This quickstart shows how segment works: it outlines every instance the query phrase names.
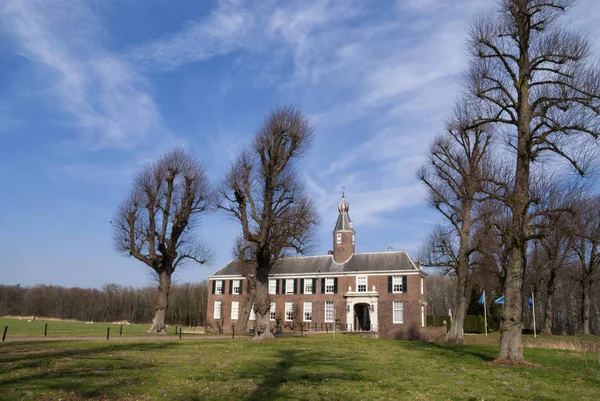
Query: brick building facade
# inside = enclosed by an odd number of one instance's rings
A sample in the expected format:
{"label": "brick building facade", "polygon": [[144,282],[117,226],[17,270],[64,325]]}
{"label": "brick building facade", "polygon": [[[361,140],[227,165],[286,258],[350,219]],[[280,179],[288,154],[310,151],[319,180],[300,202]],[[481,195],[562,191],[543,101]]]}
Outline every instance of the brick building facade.
{"label": "brick building facade", "polygon": [[[283,328],[313,330],[323,331],[332,329],[334,324],[342,331],[369,331],[382,338],[398,338],[422,329],[425,325],[426,301],[426,273],[404,252],[355,253],[355,230],[348,214],[349,206],[343,196],[338,208],[339,214],[333,234],[333,251],[327,255],[280,259],[271,270],[269,289],[272,304],[271,317],[273,331],[278,321]],[[234,260],[209,277],[208,321],[211,326],[220,327],[227,332],[237,320],[245,298],[246,290],[245,279],[239,274],[238,265]],[[254,327],[252,314],[247,327]]]}

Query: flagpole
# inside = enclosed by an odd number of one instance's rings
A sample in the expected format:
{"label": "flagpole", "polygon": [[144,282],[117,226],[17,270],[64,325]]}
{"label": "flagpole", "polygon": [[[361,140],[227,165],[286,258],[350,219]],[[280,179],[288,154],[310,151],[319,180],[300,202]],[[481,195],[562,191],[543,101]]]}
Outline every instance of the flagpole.
{"label": "flagpole", "polygon": [[486,337],[488,335],[487,324],[487,313],[486,302],[485,289],[484,291],[484,315],[485,329],[485,333]]}
{"label": "flagpole", "polygon": [[536,338],[536,328],[535,311],[535,303],[534,294],[532,290],[532,299],[533,317],[533,322],[534,338]]}

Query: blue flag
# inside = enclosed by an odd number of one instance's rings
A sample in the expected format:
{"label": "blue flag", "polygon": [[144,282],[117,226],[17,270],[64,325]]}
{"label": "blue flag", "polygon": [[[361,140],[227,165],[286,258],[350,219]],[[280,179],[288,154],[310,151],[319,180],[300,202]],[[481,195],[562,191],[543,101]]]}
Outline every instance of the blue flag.
{"label": "blue flag", "polygon": [[482,293],[482,294],[479,300],[479,304],[484,304],[485,300],[485,289]]}
{"label": "blue flag", "polygon": [[505,299],[504,296],[502,296],[494,301],[496,302],[494,303],[499,304],[503,304],[505,303]]}
{"label": "blue flag", "polygon": [[527,303],[529,307],[532,307],[533,305],[533,293],[529,298]]}

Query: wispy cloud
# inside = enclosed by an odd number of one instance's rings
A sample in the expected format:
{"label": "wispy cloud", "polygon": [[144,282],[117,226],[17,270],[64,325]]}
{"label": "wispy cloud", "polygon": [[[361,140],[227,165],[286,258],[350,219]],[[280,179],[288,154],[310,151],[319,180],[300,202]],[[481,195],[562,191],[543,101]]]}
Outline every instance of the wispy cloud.
{"label": "wispy cloud", "polygon": [[101,46],[104,33],[101,24],[82,1],[50,0],[6,0],[0,7],[0,21],[6,34],[13,40],[19,54],[29,59],[41,72],[40,83],[48,86],[75,123],[75,129],[81,133],[87,147],[105,147],[109,146],[126,147],[135,144],[140,138],[161,129],[161,118],[146,81],[129,63]]}
{"label": "wispy cloud", "polygon": [[248,11],[240,8],[237,1],[220,1],[218,7],[207,16],[198,20],[188,21],[181,30],[152,42],[142,45],[131,50],[128,57],[144,68],[152,70],[172,70],[184,64],[202,61],[218,55],[227,53],[244,45],[248,37],[248,32],[252,31],[255,25],[255,17]]}

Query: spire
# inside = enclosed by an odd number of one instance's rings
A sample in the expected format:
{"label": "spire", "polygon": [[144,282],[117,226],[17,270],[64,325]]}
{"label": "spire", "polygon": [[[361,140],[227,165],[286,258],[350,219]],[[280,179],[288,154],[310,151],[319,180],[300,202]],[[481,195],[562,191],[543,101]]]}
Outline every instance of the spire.
{"label": "spire", "polygon": [[339,215],[337,221],[334,231],[350,231],[354,232],[353,225],[348,213],[349,211],[349,205],[345,198],[344,193],[342,193],[342,198],[338,206]]}
{"label": "spire", "polygon": [[353,226],[353,224],[348,213],[349,209],[349,205],[345,198],[344,192],[342,192],[342,198],[338,205],[338,209],[339,215],[334,229],[333,242],[333,258],[336,263],[343,263],[349,259],[354,253],[355,248],[354,243],[355,232]]}

